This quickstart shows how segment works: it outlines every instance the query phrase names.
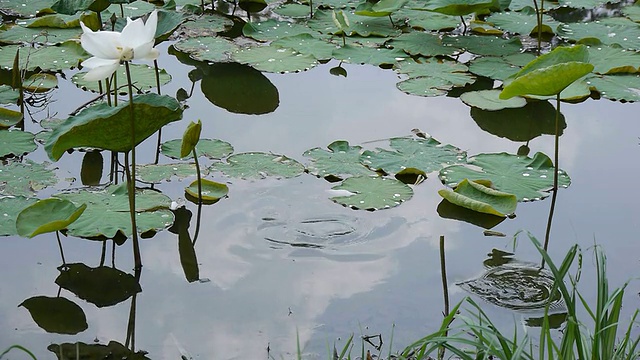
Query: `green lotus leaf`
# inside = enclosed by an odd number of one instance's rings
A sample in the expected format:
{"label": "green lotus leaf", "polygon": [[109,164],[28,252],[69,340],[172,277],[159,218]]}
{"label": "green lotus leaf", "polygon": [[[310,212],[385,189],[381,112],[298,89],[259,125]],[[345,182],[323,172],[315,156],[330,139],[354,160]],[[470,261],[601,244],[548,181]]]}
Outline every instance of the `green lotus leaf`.
{"label": "green lotus leaf", "polygon": [[385,65],[391,65],[400,60],[408,58],[406,53],[399,49],[375,48],[348,44],[333,51],[333,57],[337,60],[353,64],[367,64],[376,66]]}
{"label": "green lotus leaf", "polygon": [[[485,19],[488,22],[492,23],[499,28],[514,34],[530,35],[537,26],[536,16],[535,12],[530,14],[528,13],[511,11],[513,12],[508,12],[494,13]],[[543,15],[543,29],[549,30],[557,28],[560,23],[547,15]],[[536,31],[536,37],[537,35],[537,29]]]}
{"label": "green lotus leaf", "polygon": [[353,193],[346,196],[335,196],[330,199],[337,203],[354,209],[367,210],[371,211],[392,208],[398,206],[403,202],[409,200],[413,195],[413,190],[407,185],[398,180],[380,177],[360,176],[348,178],[338,185],[333,187],[332,190]]}
{"label": "green lotus leaf", "polygon": [[[156,7],[151,3],[141,0],[138,0],[128,3],[119,4],[113,3],[107,9],[108,12],[117,14],[119,17],[124,18],[128,17],[132,18],[136,18],[147,14],[154,10]],[[121,16],[121,9],[123,10],[125,16]]]}
{"label": "green lotus leaf", "polygon": [[[516,195],[519,201],[531,201],[543,199],[553,187],[553,179],[554,167],[550,159],[542,153],[536,153],[533,158],[503,153],[497,153],[491,154],[485,153],[474,156],[468,159],[467,164],[475,168],[471,168],[466,165],[453,165],[440,170],[439,177],[447,186],[454,187],[466,178],[473,181],[482,180],[487,180],[491,182],[496,190]],[[559,187],[568,187],[570,183],[570,178],[561,168],[558,172],[558,179]]]}
{"label": "green lotus leaf", "polygon": [[23,81],[23,88],[26,92],[33,93],[41,93],[50,91],[58,86],[58,81],[56,76],[52,74],[46,73],[37,73],[32,75],[28,78]]}
{"label": "green lotus leaf", "polygon": [[[126,236],[131,236],[131,227],[127,186],[125,183],[117,185],[111,185],[102,190],[81,190],[74,192],[54,194],[54,197],[70,201],[76,204],[87,204],[87,208],[77,220],[68,226],[68,231],[70,235],[87,238],[113,238],[120,233]],[[171,203],[171,199],[160,193],[150,190],[137,190],[136,197],[137,226],[140,233],[167,228],[173,221],[173,215],[168,209]]]}
{"label": "green lotus leaf", "polygon": [[589,47],[589,62],[594,65],[594,72],[600,74],[636,73],[640,70],[640,54],[633,51],[628,51],[616,45],[607,46],[603,45]]}
{"label": "green lotus leaf", "polygon": [[27,196],[33,196],[37,192],[49,186],[57,184],[58,180],[53,170],[47,169],[48,163],[39,164],[28,159],[23,163],[12,162],[6,165],[0,165],[0,195]]}
{"label": "green lotus leaf", "polygon": [[[14,131],[0,130],[0,157],[5,157],[9,155],[19,156],[36,150],[37,146],[34,141],[35,136],[31,133],[23,131]],[[0,110],[0,116],[3,114]]]}
{"label": "green lotus leaf", "polygon": [[[82,29],[78,27],[70,28],[43,28],[45,27],[32,28],[16,25],[7,30],[0,32],[0,43],[11,44],[31,43],[40,44],[59,44],[69,42],[70,40],[79,39],[82,33]],[[40,51],[44,51],[45,47],[39,49]]]}
{"label": "green lotus leaf", "polygon": [[401,138],[391,138],[390,145],[394,151],[379,148],[374,151],[367,150],[363,152],[360,158],[361,162],[370,168],[376,170],[381,170],[389,174],[395,174],[407,168],[413,168],[421,170],[427,173],[439,170],[448,165],[464,162],[466,158],[465,152],[449,144],[444,145],[432,138],[423,139]]}
{"label": "green lotus leaf", "polygon": [[279,94],[277,89],[266,76],[259,71],[249,66],[236,63],[218,63],[210,65],[206,68],[206,75],[202,78],[201,85],[202,92],[211,103],[232,113],[260,115],[272,112],[279,107]]}
{"label": "green lotus leaf", "polygon": [[246,179],[260,179],[268,177],[286,178],[290,178],[298,176],[304,172],[304,166],[298,162],[283,155],[279,155],[255,152],[236,154],[228,157],[226,163],[214,163],[211,168],[212,170],[219,171],[230,177]]}
{"label": "green lotus leaf", "polygon": [[0,209],[2,209],[0,213],[0,236],[4,236],[17,235],[16,222],[18,215],[22,210],[38,201],[38,199],[21,196],[4,197],[0,198]]}
{"label": "green lotus leaf", "polygon": [[111,3],[115,3],[115,1],[105,0],[57,0],[51,7],[56,13],[71,15],[75,14],[80,11],[84,11],[89,10],[95,12],[100,12],[106,9]]}
{"label": "green lotus leaf", "polygon": [[181,40],[173,45],[177,50],[188,54],[193,59],[197,61],[224,62],[230,60],[230,54],[238,50],[238,46],[232,42],[219,37],[205,36],[201,36],[199,37],[194,37]]}
{"label": "green lotus leaf", "polygon": [[438,191],[441,196],[453,204],[475,211],[488,214],[505,217],[510,214],[514,213],[517,206],[517,199],[515,195],[498,191],[475,182],[463,179],[453,191],[442,189]]}
{"label": "green lotus leaf", "polygon": [[578,45],[574,46],[563,46],[555,48],[550,52],[539,56],[524,66],[514,77],[517,78],[528,74],[534,71],[548,68],[552,66],[574,62],[585,63],[589,63],[589,52],[587,47],[583,45]]}
{"label": "green lotus leaf", "polygon": [[[69,118],[54,130],[45,145],[45,149],[51,159],[58,160],[66,150],[78,147],[90,147],[121,152],[129,151],[131,147],[131,115],[128,102],[122,102],[115,106],[110,106],[105,103],[94,105]],[[135,139],[135,143],[138,144],[153,134],[164,125],[180,119],[183,111],[179,103],[174,98],[151,93],[134,97]]]}
{"label": "green lotus leaf", "polygon": [[568,23],[562,24],[558,27],[557,32],[558,36],[573,41],[577,41],[587,38],[594,38],[599,39],[605,45],[617,44],[626,49],[640,49],[640,27],[632,21],[628,20],[623,24],[604,19],[599,21],[587,22]]}
{"label": "green lotus leaf", "polygon": [[450,46],[444,46],[439,36],[430,33],[413,31],[413,32],[403,34],[398,37],[391,40],[388,44],[397,49],[401,49],[413,56],[425,56],[452,55],[458,51],[458,50]]}
{"label": "green lotus leaf", "polygon": [[180,157],[184,158],[191,153],[192,153],[200,139],[200,136],[202,128],[202,123],[199,119],[197,123],[191,122],[187,127],[183,135],[181,144]]}
{"label": "green lotus leaf", "polygon": [[279,21],[272,19],[256,23],[252,22],[248,22],[244,25],[243,30],[244,35],[259,41],[273,41],[287,37],[302,34],[317,34],[317,32],[304,25],[283,21]]}
{"label": "green lotus leaf", "polygon": [[[227,195],[229,191],[228,186],[224,184],[216,182],[206,179],[201,179],[201,186],[202,204],[212,204],[216,202]],[[198,204],[198,181],[194,180],[189,186],[185,188],[185,194],[187,199],[197,204]]]}
{"label": "green lotus leaf", "polygon": [[[594,68],[592,64],[572,61],[551,66],[535,70],[518,77],[506,86],[504,88],[500,95],[500,99],[508,99],[515,96],[524,95],[537,95],[548,96],[558,94],[574,82],[580,78],[591,72]],[[521,72],[526,69],[525,67]]]}
{"label": "green lotus leaf", "polygon": [[432,61],[421,59],[421,62],[409,61],[400,62],[396,64],[396,71],[410,76],[409,79],[400,82],[396,85],[400,90],[413,95],[424,96],[435,96],[442,95],[456,86],[461,86],[475,82],[475,77],[467,72],[468,68],[464,65],[460,63],[451,61],[444,61],[440,62],[433,60]]}
{"label": "green lotus leaf", "polygon": [[73,293],[80,298],[100,308],[114,305],[123,302],[133,295],[142,291],[140,285],[133,275],[121,271],[115,268],[103,266],[92,268],[82,263],[71,263],[58,267],[60,273],[54,282],[61,287]]}
{"label": "green lotus leaf", "polygon": [[82,60],[87,59],[90,55],[86,53],[78,42],[74,41],[66,41],[56,46],[47,46],[28,50],[17,45],[13,45],[0,47],[0,67],[7,69],[12,69],[17,49],[21,47],[19,65],[21,70],[25,70],[32,71],[38,69],[45,71],[54,71],[65,70],[77,67]]}
{"label": "green lotus leaf", "polygon": [[83,359],[107,359],[111,357],[119,359],[142,360],[148,360],[150,359],[146,356],[147,352],[142,350],[135,352],[130,350],[123,345],[115,341],[111,341],[106,345],[93,343],[91,344],[86,344],[82,342],[57,344],[52,344],[47,347],[49,351],[58,356],[57,360],[70,359],[76,357]]}
{"label": "green lotus leaf", "polygon": [[464,103],[469,106],[486,110],[494,111],[509,108],[520,108],[525,106],[527,102],[524,98],[516,97],[507,100],[499,99],[500,90],[483,90],[481,91],[473,91],[464,93],[460,96],[460,100]]}
{"label": "green lotus leaf", "polygon": [[[556,110],[553,105],[547,101],[535,101],[527,103],[524,107],[494,111],[489,111],[476,108],[471,108],[471,116],[481,129],[496,136],[505,138],[517,142],[526,142],[544,134],[551,135],[555,135],[556,128],[555,124]],[[559,135],[560,137],[567,125],[564,116],[560,113],[559,122]]]}
{"label": "green lotus leaf", "polygon": [[[15,90],[8,85],[0,85],[0,104],[17,104],[19,97],[19,91]],[[2,127],[2,123],[0,120],[0,127]]]}
{"label": "green lotus leaf", "polygon": [[158,12],[158,21],[155,34],[156,44],[160,41],[168,40],[171,36],[177,29],[185,20],[185,18],[183,14],[179,12],[160,9]]}
{"label": "green lotus leaf", "polygon": [[[132,82],[135,88],[142,90],[146,90],[156,88],[157,82],[155,68],[144,64],[131,64],[129,65]],[[82,79],[87,72],[78,72],[72,76],[72,81],[77,87],[94,92],[100,92],[100,88],[97,81],[89,81]],[[120,65],[119,69],[115,73],[117,77],[116,82],[118,84],[126,84],[127,82],[126,69],[124,65]],[[171,76],[163,69],[159,69],[158,73],[161,86],[171,82]],[[125,87],[120,92],[124,92],[128,91]]]}
{"label": "green lotus leaf", "polygon": [[468,25],[471,31],[471,32],[482,35],[490,35],[501,36],[505,33],[503,31],[495,27],[491,24],[480,20],[472,20]]}
{"label": "green lotus leaf", "polygon": [[[354,8],[357,6],[358,0],[318,0],[313,2],[314,6],[319,6],[323,8],[339,9],[350,8]],[[315,15],[315,10],[314,13]]]}
{"label": "green lotus leaf", "polygon": [[395,22],[400,22],[400,20],[407,19],[408,25],[415,29],[426,31],[442,31],[455,29],[460,23],[460,18],[455,16],[446,15],[425,10],[412,9],[408,9],[408,5],[391,15]]}
{"label": "green lotus leaf", "polygon": [[262,46],[258,47],[251,47],[244,49],[232,54],[232,58],[236,61],[243,64],[248,64],[260,71],[268,72],[281,73],[297,72],[309,70],[317,65],[316,59],[309,55],[301,54],[291,49],[282,48],[275,46]]}
{"label": "green lotus leaf", "polygon": [[[221,159],[233,153],[233,148],[229,143],[216,139],[201,139],[196,146],[197,155],[207,157],[211,159]],[[180,139],[175,139],[164,142],[161,146],[161,151],[164,155],[174,159],[180,159],[181,141]],[[183,158],[188,159],[192,158],[192,154],[189,154]]]}
{"label": "green lotus leaf", "polygon": [[617,75],[611,75],[591,76],[586,79],[587,84],[594,90],[598,91],[601,96],[610,100],[627,101],[631,102],[640,101],[640,77],[635,74],[621,74]]}
{"label": "green lotus leaf", "polygon": [[[563,90],[560,94],[560,99],[568,102],[577,103],[583,101],[587,99],[591,96],[591,90],[586,80],[587,76],[586,76],[572,83]],[[546,100],[555,99],[557,96],[549,96],[527,95],[523,95],[526,99]]]}
{"label": "green lotus leaf", "polygon": [[47,27],[52,28],[75,28],[80,27],[81,17],[83,21],[92,22],[88,17],[94,18],[97,22],[97,16],[95,13],[83,14],[78,13],[73,15],[57,14],[48,15],[35,18],[28,20],[22,25],[29,28]]}
{"label": "green lotus leaf", "polygon": [[[173,177],[177,177],[178,179],[182,179],[193,176],[196,176],[197,170],[194,163],[175,163],[171,164],[149,164],[136,167],[136,177],[141,181],[149,183],[159,183],[163,181],[169,181]],[[208,174],[208,170],[206,168],[201,170],[201,174],[204,175]]]}
{"label": "green lotus leaf", "polygon": [[622,0],[559,0],[558,3],[559,6],[575,8],[582,9],[591,9],[608,4],[615,4],[620,2]]}
{"label": "green lotus leaf", "polygon": [[424,9],[448,15],[456,16],[460,16],[469,14],[492,7],[494,4],[494,0],[427,0],[424,6]]}
{"label": "green lotus leaf", "polygon": [[83,331],[88,328],[86,317],[82,309],[75,303],[63,297],[56,297],[36,296],[25,300],[19,305],[26,308],[37,325],[48,333],[52,333],[74,335]]}
{"label": "green lotus leaf", "polygon": [[25,0],[0,0],[0,10],[5,13],[22,18],[31,18],[40,15],[54,12],[51,8],[55,1],[56,0],[41,0],[37,1]]}
{"label": "green lotus leaf", "polygon": [[286,37],[272,42],[272,45],[284,48],[288,48],[305,55],[310,55],[319,60],[328,60],[333,57],[333,53],[336,48],[336,45],[316,36],[310,34],[304,33]]}
{"label": "green lotus leaf", "polygon": [[621,11],[623,15],[635,22],[640,22],[640,7],[637,3],[633,6],[626,6],[622,7]]}
{"label": "green lotus leaf", "polygon": [[85,204],[78,206],[69,201],[55,198],[48,198],[37,202],[21,211],[16,220],[16,227],[19,235],[25,237],[31,238],[37,235],[45,233],[58,231],[66,229],[68,225],[76,221],[86,208]]}
{"label": "green lotus leaf", "polygon": [[334,34],[339,35],[346,35],[346,30],[350,27],[350,23],[347,14],[343,10],[337,11],[333,10],[331,14],[335,25],[339,30],[339,32]]}
{"label": "green lotus leaf", "polygon": [[355,14],[359,15],[375,17],[387,16],[397,11],[403,7],[409,0],[381,0],[374,3],[366,0],[359,4],[355,10]]}
{"label": "green lotus leaf", "polygon": [[371,171],[360,163],[360,158],[362,147],[358,146],[350,146],[348,142],[339,140],[333,142],[327,146],[329,151],[319,148],[315,148],[305,151],[303,156],[310,158],[310,162],[306,168],[309,173],[318,177],[327,177],[341,179],[349,176],[368,175],[372,175]]}
{"label": "green lotus leaf", "polygon": [[455,205],[445,199],[443,199],[437,207],[437,212],[440,217],[447,219],[452,219],[462,221],[487,229],[491,229],[506,219],[505,217],[474,211],[467,208]]}
{"label": "green lotus leaf", "polygon": [[444,36],[442,40],[445,46],[453,46],[460,49],[464,49],[467,51],[477,55],[498,56],[512,55],[520,53],[522,45],[518,38],[506,39],[494,36],[483,36],[474,35],[470,36],[459,36],[455,37],[451,36]]}
{"label": "green lotus leaf", "polygon": [[342,34],[343,30],[347,36],[359,35],[363,37],[375,36],[386,37],[392,37],[400,34],[401,31],[392,26],[388,18],[381,18],[362,16],[348,13],[349,25],[349,29],[339,29],[334,22],[331,10],[319,10],[314,12],[313,18],[307,22],[308,27],[323,34],[333,34],[337,35]]}
{"label": "green lotus leaf", "polygon": [[[190,20],[182,24],[180,27],[181,32],[184,32],[187,38],[192,37],[204,37],[206,36],[215,37],[218,32],[223,32],[228,30],[234,25],[232,20],[217,13],[213,14],[209,14],[203,15],[194,20]],[[196,2],[200,5],[200,0]]]}
{"label": "green lotus leaf", "polygon": [[295,19],[300,18],[305,18],[309,16],[310,12],[310,7],[311,6],[297,3],[285,3],[273,9],[273,12],[279,15],[284,16]]}

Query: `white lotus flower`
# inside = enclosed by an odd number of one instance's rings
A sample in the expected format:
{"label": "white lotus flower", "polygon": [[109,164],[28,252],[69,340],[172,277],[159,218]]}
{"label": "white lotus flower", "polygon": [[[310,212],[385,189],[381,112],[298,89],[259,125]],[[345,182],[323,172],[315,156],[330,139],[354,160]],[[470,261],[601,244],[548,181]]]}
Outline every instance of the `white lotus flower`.
{"label": "white lotus flower", "polygon": [[156,60],[159,54],[154,47],[155,35],[157,24],[157,13],[155,9],[149,16],[145,24],[141,18],[134,20],[127,18],[127,24],[121,32],[107,31],[100,31],[94,32],[81,22],[83,33],[81,37],[81,44],[83,48],[94,56],[82,62],[82,66],[91,70],[84,76],[84,80],[93,81],[105,79],[115,72],[121,62],[135,60]]}

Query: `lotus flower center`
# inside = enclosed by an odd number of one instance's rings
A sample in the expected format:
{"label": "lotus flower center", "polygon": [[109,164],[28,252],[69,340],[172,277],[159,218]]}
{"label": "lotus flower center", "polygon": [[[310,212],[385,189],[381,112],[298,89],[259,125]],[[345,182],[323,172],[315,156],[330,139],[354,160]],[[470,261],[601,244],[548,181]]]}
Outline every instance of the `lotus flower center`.
{"label": "lotus flower center", "polygon": [[123,47],[117,47],[117,49],[120,53],[120,61],[128,61],[133,60],[134,56],[134,49],[129,47],[121,48]]}

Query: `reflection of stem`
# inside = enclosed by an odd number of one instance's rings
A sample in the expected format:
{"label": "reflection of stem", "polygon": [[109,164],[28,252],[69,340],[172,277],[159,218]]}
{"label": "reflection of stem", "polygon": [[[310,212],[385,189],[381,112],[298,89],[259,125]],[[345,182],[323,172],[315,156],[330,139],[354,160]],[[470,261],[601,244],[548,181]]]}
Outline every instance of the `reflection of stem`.
{"label": "reflection of stem", "polygon": [[198,194],[198,210],[197,217],[196,226],[194,238],[192,243],[194,247],[198,237],[200,225],[201,212],[202,206],[202,199],[201,178],[201,174],[197,154],[194,146],[193,151],[192,150],[197,172]]}
{"label": "reflection of stem", "polygon": [[112,263],[112,267],[115,268],[115,259],[116,245],[115,241],[112,240],[112,257],[111,259]]}
{"label": "reflection of stem", "polygon": [[[134,253],[135,269],[140,269],[142,266],[137,230],[135,206],[135,188],[136,190],[135,181],[136,162],[135,139],[135,119],[133,97],[133,92],[130,72],[129,63],[125,62],[126,75],[127,77],[129,92],[129,101],[131,132],[131,167],[129,172],[129,166],[124,166],[127,171],[128,187],[130,214],[132,229],[133,247]],[[125,160],[127,160],[128,156],[125,156]]]}
{"label": "reflection of stem", "polygon": [[[137,292],[132,295],[132,297],[130,310],[127,327],[127,331],[125,343],[125,347],[130,349],[133,352],[135,352],[135,332],[136,312]],[[141,268],[137,268],[134,275],[136,282],[140,283],[139,282],[141,275]]]}
{"label": "reflection of stem", "polygon": [[460,16],[461,22],[462,20],[463,28],[463,35],[465,35],[467,31],[467,26],[463,16]]}
{"label": "reflection of stem", "polygon": [[[545,251],[547,251],[550,238],[550,234],[552,221],[554,213],[558,189],[558,176],[559,168],[558,164],[559,160],[559,126],[560,104],[560,93],[558,93],[556,99],[556,108],[555,131],[555,141],[554,164],[554,172],[553,187],[553,191],[550,210],[547,225],[544,245],[543,247]],[[545,263],[543,258],[541,267],[544,267]]]}
{"label": "reflection of stem", "polygon": [[[443,290],[444,306],[444,317],[448,316],[450,311],[449,300],[448,288],[446,270],[444,243],[445,238],[442,234],[440,237],[440,242],[439,246],[440,250],[440,254],[441,274]],[[445,351],[445,347],[440,347],[438,354],[438,359],[444,359]],[[444,336],[446,337],[449,331],[445,331]]]}
{"label": "reflection of stem", "polygon": [[59,235],[59,231],[56,231],[56,234],[59,247],[60,253],[62,259],[63,265],[66,265],[66,259],[65,261],[62,245],[61,240]]}
{"label": "reflection of stem", "polygon": [[104,240],[102,243],[101,255],[99,267],[100,265],[100,267],[104,266],[105,259],[106,255],[106,246],[107,240]]}

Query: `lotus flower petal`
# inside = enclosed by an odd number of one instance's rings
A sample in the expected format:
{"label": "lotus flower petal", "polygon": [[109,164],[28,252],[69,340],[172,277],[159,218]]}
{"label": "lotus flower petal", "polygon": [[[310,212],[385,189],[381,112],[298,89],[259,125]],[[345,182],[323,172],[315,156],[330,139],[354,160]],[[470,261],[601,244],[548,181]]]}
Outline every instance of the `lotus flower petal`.
{"label": "lotus flower petal", "polygon": [[88,81],[95,81],[102,80],[108,77],[116,71],[120,63],[119,59],[105,59],[94,57],[85,60],[81,65],[90,69],[90,71],[82,77]]}
{"label": "lotus flower petal", "polygon": [[101,31],[95,32],[88,28],[81,21],[81,26],[83,30],[83,34],[81,36],[81,45],[85,50],[94,56],[105,59],[119,59],[120,55],[118,48],[121,48],[120,39],[121,34],[117,32],[107,31]]}

